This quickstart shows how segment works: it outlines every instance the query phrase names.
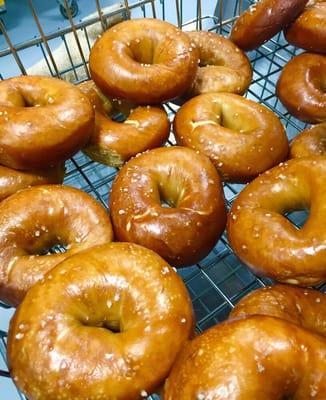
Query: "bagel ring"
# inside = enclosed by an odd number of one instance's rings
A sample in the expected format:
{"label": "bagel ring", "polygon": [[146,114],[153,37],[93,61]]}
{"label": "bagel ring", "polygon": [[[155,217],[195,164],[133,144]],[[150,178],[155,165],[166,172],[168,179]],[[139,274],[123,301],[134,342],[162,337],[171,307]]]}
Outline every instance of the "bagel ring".
{"label": "bagel ring", "polygon": [[248,88],[251,82],[252,76],[252,68],[247,56],[230,40],[212,32],[198,31],[192,31],[187,33],[193,43],[195,44],[199,51],[200,66],[197,73],[195,80],[191,88],[185,96],[193,97],[200,94],[212,92],[228,92],[243,95]]}
{"label": "bagel ring", "polygon": [[286,40],[291,44],[300,48],[306,49],[308,51],[319,53],[326,53],[326,0],[318,1],[314,0],[313,2],[309,2],[307,6],[303,12],[284,32]]}
{"label": "bagel ring", "polygon": [[[180,147],[173,146],[151,150],[128,162],[120,171],[113,184],[110,201],[110,207],[114,231],[118,240],[137,243],[151,249],[169,262],[174,266],[185,266],[194,264],[207,255],[212,249],[223,232],[225,225],[226,213],[224,197],[220,179],[212,163],[204,155],[198,154],[192,150]],[[164,206],[165,202],[169,207]]]}
{"label": "bagel ring", "polygon": [[[112,241],[113,235],[110,219],[105,210],[91,196],[80,190],[66,186],[58,185],[36,186],[22,190],[4,200],[0,204],[0,299],[15,306],[19,304],[24,297],[28,289],[43,277],[45,273],[71,255],[98,244],[106,243]],[[41,255],[48,249],[58,244],[64,245],[68,248],[65,253]]]}
{"label": "bagel ring", "polygon": [[298,16],[303,10],[308,1],[309,0],[261,0],[254,4],[238,18],[233,26],[230,37],[232,41],[242,49],[247,51],[255,49],[270,39],[284,28]]}
{"label": "bagel ring", "polygon": [[250,293],[240,300],[230,313],[229,318],[246,317],[250,315],[265,315],[283,319],[322,335],[326,337],[326,294],[317,290],[305,289],[288,285],[276,285],[269,287],[261,288]]}
{"label": "bagel ring", "polygon": [[90,53],[90,70],[92,78],[103,93],[109,96],[126,99],[143,105],[160,103],[183,95],[190,86],[196,75],[198,60],[198,52],[186,34],[174,26],[166,22],[155,19],[144,18],[125,21],[109,29],[97,40]]}
{"label": "bagel ring", "polygon": [[113,243],[95,247],[67,259],[45,276],[44,282],[39,282],[28,293],[12,319],[8,337],[8,352],[9,370],[18,388],[32,400],[56,400],[61,399],[134,400],[146,397],[161,385],[167,375],[181,347],[193,332],[194,322],[190,297],[181,279],[168,264],[152,251],[130,243]]}
{"label": "bagel ring", "polygon": [[0,165],[0,202],[11,195],[22,189],[32,186],[48,184],[62,183],[64,178],[65,170],[64,164],[62,164],[46,170],[23,171],[19,171],[9,168]]}
{"label": "bagel ring", "polygon": [[79,85],[79,87],[89,98],[95,109],[95,128],[90,140],[87,145],[83,150],[91,159],[113,167],[120,167],[129,159],[137,154],[164,144],[168,138],[170,131],[170,123],[167,115],[163,108],[150,106],[144,107],[138,107],[131,111],[124,123],[115,122],[109,116],[107,110],[110,102],[99,90],[92,81],[88,81]]}
{"label": "bagel ring", "polygon": [[183,105],[178,111],[174,120],[174,133],[178,145],[192,148],[201,152],[208,156],[222,175],[223,180],[233,182],[247,182],[266,170],[286,159],[288,152],[288,142],[284,128],[279,120],[273,112],[261,105],[238,95],[227,93],[209,93],[195,97]]}
{"label": "bagel ring", "polygon": [[283,104],[291,114],[302,121],[314,124],[322,122],[326,122],[326,56],[309,53],[304,53],[295,57],[285,66],[277,83],[277,95]]}
{"label": "bagel ring", "polygon": [[[325,260],[326,256],[326,232],[324,228],[326,221],[326,193],[324,189],[326,184],[326,158],[311,158],[293,159],[266,172],[249,184],[239,195],[233,204],[228,218],[227,229],[229,242],[236,255],[251,269],[257,274],[269,277],[277,281],[305,286],[309,286],[324,282],[326,278]],[[283,216],[286,211],[310,209],[310,214],[304,225],[299,230]]]}
{"label": "bagel ring", "polygon": [[290,158],[314,157],[317,156],[326,156],[326,123],[315,125],[315,126],[306,130],[302,132],[293,139],[290,146]]}
{"label": "bagel ring", "polygon": [[55,78],[40,76],[21,76],[0,81],[0,164],[14,169],[25,170],[49,168],[71,157],[87,143],[94,124],[94,113],[90,103],[80,91],[74,85]]}

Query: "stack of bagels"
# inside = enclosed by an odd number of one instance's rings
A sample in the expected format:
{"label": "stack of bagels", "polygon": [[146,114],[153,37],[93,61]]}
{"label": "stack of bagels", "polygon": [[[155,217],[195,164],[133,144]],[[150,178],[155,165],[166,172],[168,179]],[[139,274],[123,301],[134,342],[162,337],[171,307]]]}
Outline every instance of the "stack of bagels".
{"label": "stack of bagels", "polygon": [[[160,392],[165,400],[232,400],[261,399],[326,400],[326,294],[308,287],[324,284],[326,277],[326,2],[301,0],[260,0],[235,20],[229,39],[209,31],[185,32],[167,22],[154,19],[125,20],[104,32],[91,49],[89,65],[92,80],[74,85],[55,78],[39,76],[22,76],[0,81],[0,300],[17,308],[11,321],[8,337],[8,366],[15,385],[31,400],[136,400]],[[244,297],[233,309],[228,320],[199,335],[194,332],[195,319],[190,296],[176,269],[195,265],[210,254],[226,228],[228,246],[254,274],[274,280],[280,284],[259,289]],[[256,51],[281,30],[290,44],[307,51],[294,57],[281,71],[276,93],[285,108],[284,113],[311,124],[290,143],[280,117],[266,107],[243,96],[250,87],[253,71],[246,51]],[[80,150],[94,161],[119,169],[110,191],[108,209],[82,190],[63,185],[64,162]],[[223,183],[247,184],[230,206],[224,196]],[[287,218],[288,211],[309,210],[308,218],[300,229]],[[173,121],[168,118],[166,102],[180,106]],[[167,146],[171,125],[175,145]],[[65,252],[52,252],[58,244]]]}

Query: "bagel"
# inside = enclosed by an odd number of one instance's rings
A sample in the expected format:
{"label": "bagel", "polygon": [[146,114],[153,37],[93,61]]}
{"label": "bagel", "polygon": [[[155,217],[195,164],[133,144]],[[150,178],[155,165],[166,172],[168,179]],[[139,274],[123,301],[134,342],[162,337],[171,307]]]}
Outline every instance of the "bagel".
{"label": "bagel", "polygon": [[311,157],[322,156],[326,156],[326,123],[316,125],[313,127],[305,130],[298,135],[292,140],[290,148],[290,157],[293,158]]}
{"label": "bagel", "polygon": [[230,37],[233,42],[242,49],[247,51],[255,49],[270,39],[284,28],[296,18],[301,13],[308,2],[308,0],[261,0],[250,7],[238,18],[233,26]]}
{"label": "bagel", "polygon": [[[113,235],[110,219],[105,210],[89,195],[80,190],[60,185],[41,185],[22,190],[4,200],[0,204],[0,300],[12,305],[17,306],[23,299],[27,291],[31,287],[56,265],[73,254],[98,244],[106,243],[112,241]],[[66,253],[46,254],[47,250],[58,244],[64,245],[67,249]]]}
{"label": "bagel", "polygon": [[[227,230],[229,242],[236,255],[251,269],[256,273],[262,276],[266,276],[280,282],[305,286],[309,286],[324,282],[326,278],[325,262],[326,258],[326,232],[324,228],[326,221],[326,194],[325,190],[326,180],[326,158],[301,158],[293,159],[266,172],[249,184],[238,196],[232,206],[231,211],[228,217]],[[287,211],[310,209],[309,217],[301,228],[297,229],[284,215]]]}
{"label": "bagel", "polygon": [[23,171],[19,171],[9,168],[0,165],[0,201],[1,201],[20,190],[28,187],[37,185],[61,183],[63,182],[65,171],[64,164],[45,170]]}
{"label": "bagel", "polygon": [[134,400],[146,397],[158,388],[164,380],[183,344],[193,332],[194,322],[190,297],[181,279],[168,264],[152,251],[130,243],[113,243],[95,247],[67,259],[55,268],[30,290],[11,321],[8,337],[8,359],[10,372],[16,385],[31,400],[56,400],[61,399]]}
{"label": "bagel", "polygon": [[303,12],[284,32],[286,40],[291,44],[300,48],[306,49],[307,51],[326,54],[326,1],[315,0],[308,3],[307,6]]}
{"label": "bagel", "polygon": [[183,105],[178,111],[174,120],[174,132],[177,144],[181,146],[185,146],[201,152],[208,156],[221,174],[224,181],[235,182],[247,182],[266,170],[286,159],[289,151],[287,138],[285,130],[280,121],[273,112],[261,105],[238,95],[227,93],[209,93],[195,97]]}
{"label": "bagel", "polygon": [[88,141],[94,125],[94,112],[90,103],[79,89],[73,85],[56,78],[37,76],[21,76],[0,81],[0,164],[18,170],[44,169],[49,168],[68,159],[81,149]]}
{"label": "bagel", "polygon": [[193,84],[191,88],[186,95],[188,97],[193,97],[200,94],[212,92],[228,92],[243,95],[248,88],[251,82],[252,76],[252,68],[247,56],[230,40],[212,32],[198,31],[186,32],[199,51],[199,68]]}
{"label": "bagel", "polygon": [[79,87],[89,98],[95,109],[95,128],[90,140],[87,145],[82,151],[95,161],[114,167],[120,167],[129,159],[137,154],[164,144],[168,138],[170,131],[170,123],[167,115],[163,108],[150,106],[142,107],[138,107],[128,112],[129,116],[123,123],[113,121],[107,113],[112,111],[117,107],[113,104],[102,94],[92,81],[88,81],[79,85]]}
{"label": "bagel", "polygon": [[225,202],[221,182],[215,168],[208,158],[190,149],[174,146],[151,150],[130,161],[121,169],[112,186],[110,201],[110,209],[114,231],[118,240],[137,243],[151,249],[176,267],[192,265],[202,259],[211,251],[224,230],[226,217]]}
{"label": "bagel", "polygon": [[90,51],[90,70],[92,78],[103,93],[109,96],[126,99],[141,105],[156,104],[182,96],[191,85],[196,75],[198,62],[198,51],[185,33],[167,22],[156,19],[143,18],[125,21],[116,25],[105,32],[96,42]]}
{"label": "bagel", "polygon": [[277,84],[277,95],[290,114],[303,121],[313,124],[322,122],[326,122],[326,88],[325,84],[326,70],[326,56],[309,53],[303,53],[293,58],[283,69]]}

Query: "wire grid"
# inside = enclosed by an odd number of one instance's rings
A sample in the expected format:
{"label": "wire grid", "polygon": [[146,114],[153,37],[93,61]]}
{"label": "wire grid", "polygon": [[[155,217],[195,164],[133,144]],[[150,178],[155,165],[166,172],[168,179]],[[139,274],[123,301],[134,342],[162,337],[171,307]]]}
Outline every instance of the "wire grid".
{"label": "wire grid", "polygon": [[[42,53],[49,74],[75,82],[79,82],[89,78],[88,67],[88,56],[92,43],[87,31],[95,24],[99,24],[104,31],[108,26],[121,20],[134,17],[134,12],[138,12],[137,16],[167,18],[167,11],[171,7],[176,8],[173,23],[184,29],[205,29],[228,36],[237,15],[255,1],[217,1],[212,14],[204,14],[201,0],[191,2],[195,18],[184,21],[184,16],[189,10],[189,2],[180,0],[172,1],[165,0],[123,1],[108,10],[102,10],[100,0],[95,0],[98,15],[85,22],[75,24],[68,11],[70,27],[56,34],[45,34],[41,25],[39,25],[40,37],[16,46],[12,43],[0,21],[0,27],[5,34],[8,45],[7,49],[0,51],[0,57],[14,57],[18,75],[29,71],[24,65],[23,56],[24,51],[36,46]],[[234,305],[246,294],[255,289],[273,283],[269,280],[257,277],[237,259],[229,245],[225,233],[209,255],[199,263],[193,266],[179,270],[190,293],[197,320],[196,330],[200,332],[225,319]],[[307,126],[290,115],[275,96],[275,85],[282,69],[287,62],[300,51],[285,42],[283,35],[279,34],[260,48],[248,54],[254,70],[253,81],[246,96],[251,99],[268,107],[279,117],[286,128],[290,140]],[[76,187],[92,195],[106,208],[112,183],[117,170],[94,162],[81,153],[79,153],[66,163],[67,169],[65,184]],[[55,59],[55,54],[52,50],[52,41],[59,40],[63,43],[69,63],[68,67],[60,68]],[[239,184],[225,184],[224,189],[227,205],[229,209],[234,199],[244,186]],[[302,226],[307,217],[307,211],[292,212],[287,217],[298,227]],[[6,358],[6,331],[0,331],[0,352],[4,363]],[[72,32],[80,57],[73,57],[69,46],[72,42],[66,39]],[[168,102],[165,107],[172,121],[178,107]],[[0,362],[0,389],[1,387],[1,376],[9,377],[5,364]],[[33,2],[28,0],[35,20],[40,24]],[[80,31],[86,37],[86,52],[81,42]],[[317,288],[326,293],[326,284]],[[174,145],[172,134],[167,145]],[[152,395],[150,399],[159,399],[158,395]],[[26,398],[18,392],[19,399]],[[0,304],[4,311],[6,304]],[[55,251],[65,251],[61,247]],[[3,79],[8,76],[0,75]],[[0,307],[0,317],[2,312]]]}

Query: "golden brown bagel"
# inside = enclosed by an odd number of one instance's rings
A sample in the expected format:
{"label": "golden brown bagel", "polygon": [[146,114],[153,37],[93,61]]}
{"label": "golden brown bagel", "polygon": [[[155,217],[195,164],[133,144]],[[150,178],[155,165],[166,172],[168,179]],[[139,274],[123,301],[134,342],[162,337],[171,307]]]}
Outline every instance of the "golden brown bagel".
{"label": "golden brown bagel", "polygon": [[305,122],[312,123],[326,122],[326,56],[309,53],[303,53],[293,58],[284,68],[277,84],[277,94],[281,101],[290,113],[299,119]]}
{"label": "golden brown bagel", "polygon": [[[224,198],[220,179],[212,163],[204,155],[198,154],[193,150],[179,147],[166,147],[149,151],[130,161],[121,169],[113,184],[110,201],[110,208],[114,230],[118,240],[137,243],[155,251],[174,266],[185,266],[194,264],[207,255],[212,249],[224,230],[226,214]],[[161,202],[167,203],[171,207],[163,207]]]}
{"label": "golden brown bagel", "polygon": [[212,32],[197,31],[187,32],[187,34],[199,50],[199,59],[200,63],[195,80],[190,90],[188,91],[187,96],[192,97],[202,93],[217,92],[228,92],[242,95],[248,88],[251,82],[252,76],[252,68],[246,55],[230,40]]}
{"label": "golden brown bagel", "polygon": [[32,186],[54,183],[62,183],[64,178],[65,170],[64,164],[45,170],[23,171],[19,171],[9,168],[0,165],[0,201],[22,189]]}
{"label": "golden brown bagel", "polygon": [[316,290],[299,288],[288,285],[275,285],[275,286],[258,289],[244,297],[235,307],[231,312],[229,318],[244,317],[251,315],[263,315],[275,317],[283,319],[320,334],[326,337],[326,294],[320,292]]}
{"label": "golden brown bagel", "polygon": [[[326,281],[326,232],[324,228],[326,221],[326,194],[325,190],[326,180],[326,158],[317,158],[293,159],[270,170],[254,180],[242,191],[233,204],[228,219],[227,229],[229,242],[235,253],[245,264],[259,275],[266,276],[281,282],[309,286]],[[302,228],[298,229],[283,216],[286,211],[310,209],[309,217]]]}
{"label": "golden brown bagel", "polygon": [[38,76],[22,76],[0,81],[0,164],[16,169],[24,170],[49,168],[69,158],[82,148],[88,142],[94,123],[94,112],[88,99],[73,85],[55,78]]}
{"label": "golden brown bagel", "polygon": [[138,104],[157,104],[181,96],[191,85],[197,72],[198,52],[192,45],[187,35],[174,26],[164,21],[146,18],[125,21],[106,31],[97,41],[91,50],[90,57],[90,69],[92,78],[96,84],[106,95],[130,100]]}
{"label": "golden brown bagel", "polygon": [[325,338],[282,319],[258,315],[236,320],[229,320],[210,329],[186,344],[178,357],[166,382],[165,387],[164,400],[273,400],[280,399],[303,400],[324,400],[326,391],[326,342]]}
{"label": "golden brown bagel", "polygon": [[115,167],[120,167],[129,159],[139,153],[160,146],[164,144],[168,138],[170,130],[170,123],[166,113],[163,108],[147,106],[148,107],[138,107],[131,111],[128,117],[124,123],[115,122],[111,119],[107,110],[114,106],[99,90],[95,85],[93,81],[88,81],[78,86],[89,98],[95,109],[95,129],[88,144],[83,150],[89,157],[96,161]]}
{"label": "golden brown bagel", "polygon": [[174,122],[174,133],[178,144],[198,150],[208,156],[217,168],[225,181],[238,182],[247,182],[266,170],[286,159],[288,152],[288,142],[284,128],[275,114],[265,107],[257,103],[234,94],[222,93],[211,93],[198,96],[185,103],[177,112]]}
{"label": "golden brown bagel", "polygon": [[261,0],[254,4],[237,19],[232,29],[230,39],[242,49],[247,51],[252,50],[258,47],[278,33],[296,18],[303,10],[308,1],[309,0]]}
{"label": "golden brown bagel", "polygon": [[133,400],[145,398],[159,386],[167,375],[181,347],[193,332],[193,314],[190,298],[182,281],[169,265],[153,252],[134,244],[122,243],[112,243],[94,248],[69,258],[55,268],[30,290],[11,321],[8,342],[8,357],[10,372],[17,386],[31,400],[55,400],[62,399]]}
{"label": "golden brown bagel", "polygon": [[311,128],[305,130],[295,137],[291,143],[290,148],[290,157],[293,158],[311,157],[320,156],[326,156],[326,122],[315,126]]}
{"label": "golden brown bagel", "polygon": [[[0,299],[15,306],[19,304],[30,287],[43,278],[44,274],[71,255],[98,244],[110,242],[113,238],[112,228],[109,217],[104,209],[89,195],[77,189],[60,185],[44,185],[25,189],[18,192],[0,203]],[[68,247],[65,253],[41,255],[50,248],[58,244],[64,245]]]}
{"label": "golden brown bagel", "polygon": [[303,12],[284,32],[286,38],[289,43],[312,52],[322,53],[326,53],[326,1],[317,1],[315,0],[307,5],[307,6]]}

